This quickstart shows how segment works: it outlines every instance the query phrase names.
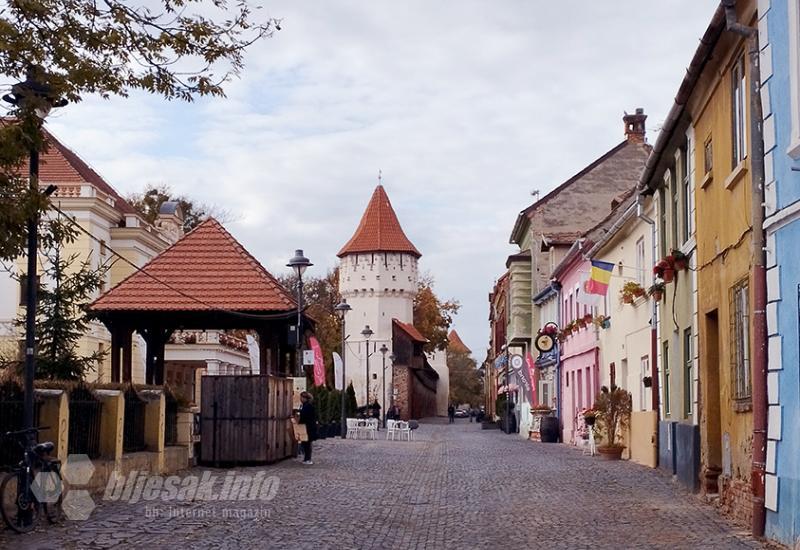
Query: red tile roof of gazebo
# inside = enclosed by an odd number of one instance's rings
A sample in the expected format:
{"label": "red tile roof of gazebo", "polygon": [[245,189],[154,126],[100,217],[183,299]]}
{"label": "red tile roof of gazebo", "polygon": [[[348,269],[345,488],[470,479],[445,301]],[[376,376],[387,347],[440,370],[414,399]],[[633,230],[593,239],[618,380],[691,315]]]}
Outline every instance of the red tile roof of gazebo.
{"label": "red tile roof of gazebo", "polygon": [[347,254],[377,252],[393,252],[408,253],[420,258],[421,254],[406,236],[393,209],[388,197],[382,185],[378,185],[375,190],[356,230],[352,237],[336,255],[341,257]]}
{"label": "red tile roof of gazebo", "polygon": [[225,310],[258,312],[294,310],[297,304],[289,292],[229,233],[215,219],[209,218],[143,267],[96,300],[90,308],[97,313],[124,310],[151,311],[208,311]]}

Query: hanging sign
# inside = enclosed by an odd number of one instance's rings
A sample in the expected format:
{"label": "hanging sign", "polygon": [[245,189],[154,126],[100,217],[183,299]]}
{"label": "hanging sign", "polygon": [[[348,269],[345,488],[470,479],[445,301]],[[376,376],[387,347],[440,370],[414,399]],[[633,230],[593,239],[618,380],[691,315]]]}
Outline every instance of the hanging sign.
{"label": "hanging sign", "polygon": [[515,374],[524,394],[524,396],[528,403],[533,404],[532,383],[529,370],[522,355],[516,354],[513,354],[510,359],[511,370]]}

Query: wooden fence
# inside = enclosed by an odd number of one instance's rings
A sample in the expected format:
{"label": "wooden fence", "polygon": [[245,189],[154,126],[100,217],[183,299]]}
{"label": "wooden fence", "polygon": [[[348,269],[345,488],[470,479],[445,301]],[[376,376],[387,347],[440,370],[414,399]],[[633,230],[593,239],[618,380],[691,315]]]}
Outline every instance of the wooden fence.
{"label": "wooden fence", "polygon": [[215,464],[271,463],[294,455],[294,443],[290,434],[292,408],[292,380],[263,375],[239,376],[203,376],[201,386],[201,462]]}

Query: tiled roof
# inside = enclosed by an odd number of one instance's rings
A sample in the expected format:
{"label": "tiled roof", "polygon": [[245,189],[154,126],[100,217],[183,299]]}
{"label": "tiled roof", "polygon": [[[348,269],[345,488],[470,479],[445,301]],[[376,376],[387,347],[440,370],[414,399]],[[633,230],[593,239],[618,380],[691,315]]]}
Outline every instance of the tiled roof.
{"label": "tiled roof", "polygon": [[412,254],[418,258],[422,255],[405,235],[384,189],[382,185],[378,185],[375,190],[368,205],[354,234],[337,255],[341,257],[347,254],[375,252],[398,252]]}
{"label": "tiled roof", "polygon": [[399,328],[403,331],[414,341],[421,343],[427,343],[428,339],[423,336],[418,330],[418,329],[411,324],[402,322],[396,319],[393,319],[393,323]]}
{"label": "tiled roof", "polygon": [[92,304],[91,309],[98,312],[120,310],[175,311],[205,311],[226,310],[260,312],[290,311],[296,308],[296,302],[290,293],[229,233],[214,218],[209,218],[143,267],[102,296]]}
{"label": "tiled roof", "polygon": [[454,328],[448,335],[448,348],[452,351],[462,353],[471,353],[471,351],[464,343]]}

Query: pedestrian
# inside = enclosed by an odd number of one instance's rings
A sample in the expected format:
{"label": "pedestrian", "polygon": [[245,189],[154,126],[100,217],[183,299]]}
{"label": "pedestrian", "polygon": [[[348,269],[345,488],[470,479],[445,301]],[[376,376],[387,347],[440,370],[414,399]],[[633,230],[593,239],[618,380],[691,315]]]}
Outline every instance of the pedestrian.
{"label": "pedestrian", "polygon": [[455,415],[455,407],[451,404],[450,404],[447,410],[448,413],[449,423],[454,423]]}
{"label": "pedestrian", "polygon": [[317,422],[316,412],[313,403],[313,399],[310,393],[303,391],[300,396],[301,404],[299,418],[299,424],[305,424],[308,436],[307,440],[300,443],[304,456],[303,464],[308,465],[312,465],[312,443],[316,438],[317,432],[316,428]]}
{"label": "pedestrian", "polygon": [[470,407],[469,412],[469,419],[470,423],[472,423],[474,419],[475,415],[475,411],[474,409]]}

